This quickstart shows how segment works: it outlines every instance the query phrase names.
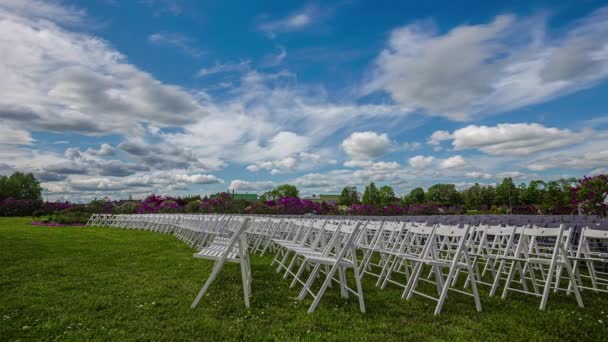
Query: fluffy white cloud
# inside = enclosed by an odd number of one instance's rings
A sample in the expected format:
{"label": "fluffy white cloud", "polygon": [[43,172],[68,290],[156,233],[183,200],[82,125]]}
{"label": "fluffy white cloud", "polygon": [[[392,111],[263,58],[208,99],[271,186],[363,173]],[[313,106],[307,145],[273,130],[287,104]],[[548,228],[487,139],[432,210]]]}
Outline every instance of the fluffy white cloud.
{"label": "fluffy white cloud", "polygon": [[440,168],[445,169],[449,169],[460,168],[466,165],[466,162],[464,158],[460,155],[455,155],[457,156],[450,157],[446,159],[441,160],[439,164]]}
{"label": "fluffy white cloud", "polygon": [[380,134],[375,132],[367,131],[365,132],[354,132],[342,142],[341,147],[348,156],[354,160],[363,161],[367,161],[372,160],[381,156],[388,152],[392,144],[386,133]]}
{"label": "fluffy white cloud", "polygon": [[534,174],[528,174],[517,171],[490,173],[476,171],[466,172],[465,175],[467,178],[482,179],[493,179],[500,180],[505,178],[522,179],[527,179],[538,178],[538,175]]}
{"label": "fluffy white cloud", "polygon": [[448,131],[440,130],[439,131],[435,131],[428,140],[427,142],[430,144],[435,146],[440,145],[441,142],[450,139],[451,135]]}
{"label": "fluffy white cloud", "polygon": [[277,33],[287,32],[300,30],[312,24],[316,17],[320,14],[317,6],[307,6],[307,7],[291,14],[283,18],[274,20],[268,20],[261,22],[258,26],[258,30],[259,30],[265,33],[271,38],[275,38]]}
{"label": "fluffy white cloud", "polygon": [[0,123],[0,145],[4,144],[17,145],[28,145],[34,142],[34,140],[29,132],[25,130],[19,129]]}
{"label": "fluffy white cloud", "polygon": [[189,175],[185,174],[179,174],[175,176],[175,181],[182,182],[190,184],[212,184],[223,183],[225,182],[214,175],[196,174]]}
{"label": "fluffy white cloud", "polygon": [[229,186],[229,190],[240,191],[248,191],[261,192],[270,190],[276,187],[276,183],[272,181],[246,181],[237,179],[232,181]]}
{"label": "fluffy white cloud", "polygon": [[452,144],[455,150],[472,149],[478,149],[483,152],[495,155],[526,155],[537,152],[565,146],[580,142],[591,132],[575,133],[568,129],[561,129],[548,127],[535,123],[503,123],[493,127],[472,125],[456,130],[451,134],[445,131],[436,131],[428,141],[438,145],[440,141],[447,140],[452,140]]}
{"label": "fluffy white cloud", "polygon": [[457,26],[444,34],[428,22],[412,24],[392,30],[387,48],[381,52],[376,61],[373,77],[365,87],[364,92],[383,90],[389,93],[396,102],[424,109],[429,114],[442,116],[455,120],[468,120],[477,115],[500,112],[548,100],[555,96],[585,88],[608,76],[608,13],[608,8],[602,8],[577,22],[556,39],[546,34],[545,17],[517,18],[511,15],[503,15],[486,24]]}
{"label": "fluffy white cloud", "polygon": [[590,169],[606,167],[608,164],[608,149],[604,150],[591,149],[591,150],[583,149],[579,151],[566,151],[546,156],[530,161],[527,165],[528,170],[541,171],[551,169],[565,168],[576,169]]}
{"label": "fluffy white cloud", "polygon": [[25,129],[61,132],[69,131],[84,134],[126,133],[135,131],[141,122],[150,122],[161,127],[183,125],[201,117],[204,113],[195,96],[178,86],[164,84],[127,62],[126,58],[101,39],[88,35],[68,31],[52,21],[55,12],[73,16],[74,14],[53,3],[46,3],[40,8],[36,8],[37,2],[26,2],[19,6],[14,6],[14,1],[0,3],[0,46],[5,47],[0,62],[0,72],[3,76],[0,80],[0,120]]}
{"label": "fluffy white cloud", "polygon": [[430,166],[434,163],[435,159],[433,156],[428,156],[418,155],[409,159],[409,164],[412,168],[417,169],[422,169],[426,168]]}
{"label": "fluffy white cloud", "polygon": [[86,153],[93,156],[111,156],[115,154],[115,150],[113,147],[108,144],[104,143],[105,144],[102,144],[98,150],[92,149],[93,148],[89,148],[84,152]]}

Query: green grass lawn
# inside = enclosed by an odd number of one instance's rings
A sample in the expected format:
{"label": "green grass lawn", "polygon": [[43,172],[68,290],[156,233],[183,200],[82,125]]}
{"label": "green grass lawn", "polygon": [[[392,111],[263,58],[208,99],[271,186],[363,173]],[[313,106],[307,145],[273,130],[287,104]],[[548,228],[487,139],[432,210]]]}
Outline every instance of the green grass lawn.
{"label": "green grass lawn", "polygon": [[84,227],[31,227],[29,218],[0,218],[0,340],[191,340],[245,339],[250,340],[515,340],[606,340],[608,335],[608,295],[584,293],[585,309],[578,309],[574,297],[563,294],[551,295],[547,312],[539,312],[539,298],[512,293],[506,301],[487,297],[487,288],[481,288],[483,312],[476,312],[471,298],[456,294],[450,295],[440,316],[433,316],[434,303],[418,296],[407,302],[400,299],[401,289],[394,287],[381,290],[374,286],[375,280],[366,276],[363,282],[367,314],[360,314],[356,298],[348,300],[340,298],[338,287],[329,289],[315,313],[306,314],[311,301],[310,297],[301,302],[296,299],[299,289],[289,289],[289,284],[269,266],[271,257],[252,257],[253,293],[251,309],[246,309],[243,305],[239,265],[227,265],[197,309],[190,309],[190,305],[210,271],[212,262],[192,258],[193,251],[172,236],[151,232]]}

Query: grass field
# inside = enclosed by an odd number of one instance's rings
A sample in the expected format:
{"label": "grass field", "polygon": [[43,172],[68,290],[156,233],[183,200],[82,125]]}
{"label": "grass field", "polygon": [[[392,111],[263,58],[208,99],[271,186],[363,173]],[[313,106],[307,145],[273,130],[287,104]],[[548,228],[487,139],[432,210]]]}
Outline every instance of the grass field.
{"label": "grass field", "polygon": [[538,311],[539,299],[514,293],[505,301],[487,296],[487,289],[482,289],[483,312],[476,313],[472,299],[456,294],[450,295],[440,316],[433,316],[433,303],[418,296],[407,302],[400,300],[401,290],[395,287],[381,290],[374,287],[374,280],[367,276],[363,282],[367,314],[360,314],[356,299],[346,300],[340,298],[337,286],[328,291],[314,314],[306,314],[311,299],[300,302],[296,298],[299,289],[289,289],[289,284],[269,266],[271,258],[252,257],[253,295],[251,309],[245,309],[242,299],[241,282],[238,265],[227,265],[197,309],[190,309],[190,304],[210,271],[213,262],[192,259],[193,251],[171,236],[148,232],[99,228],[30,226],[28,218],[0,218],[0,340],[194,340],[246,339],[251,340],[585,340],[606,340],[608,335],[608,296],[584,292],[585,308],[579,310],[573,297],[563,294],[551,295],[546,313]]}

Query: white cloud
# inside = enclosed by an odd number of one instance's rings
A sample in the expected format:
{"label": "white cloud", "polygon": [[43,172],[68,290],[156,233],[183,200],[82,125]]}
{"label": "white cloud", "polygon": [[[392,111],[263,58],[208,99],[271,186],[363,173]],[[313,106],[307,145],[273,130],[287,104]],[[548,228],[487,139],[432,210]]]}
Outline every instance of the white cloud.
{"label": "white cloud", "polygon": [[115,154],[115,149],[111,146],[109,144],[103,143],[98,150],[93,149],[89,148],[84,152],[86,153],[93,156],[111,156]]}
{"label": "white cloud", "polygon": [[402,144],[402,148],[406,151],[413,151],[418,150],[422,148],[423,144],[419,142],[405,142]]}
{"label": "white cloud", "polygon": [[317,7],[313,6],[309,6],[280,19],[264,21],[258,25],[258,30],[266,33],[271,38],[275,38],[278,33],[290,32],[300,30],[305,28],[312,24],[316,17],[320,14]]}
{"label": "white cloud", "polygon": [[435,131],[428,140],[427,142],[431,145],[438,146],[443,141],[450,139],[451,137],[450,133],[448,131],[440,130],[439,131]]}
{"label": "white cloud", "polygon": [[197,72],[196,77],[204,77],[210,75],[221,73],[240,72],[245,72],[250,70],[250,60],[242,60],[238,62],[231,62],[221,63],[216,61],[212,67],[206,68],[202,68]]}
{"label": "white cloud", "polygon": [[258,163],[247,166],[246,169],[253,172],[256,172],[260,170],[269,170],[274,171],[274,175],[280,172],[280,170],[293,170],[295,167],[297,162],[295,158],[291,157],[287,157],[279,160],[258,162]]}
{"label": "white cloud", "polygon": [[66,24],[76,24],[81,22],[86,12],[72,7],[60,6],[54,1],[26,0],[3,0],[0,4],[0,9],[4,12],[0,16],[9,16],[24,17],[54,21]]}
{"label": "white cloud", "polygon": [[0,65],[0,72],[3,76],[0,80],[0,119],[19,128],[31,130],[93,134],[129,133],[137,130],[141,122],[150,122],[161,127],[182,125],[193,121],[204,114],[194,95],[178,86],[164,84],[131,64],[118,52],[101,39],[85,34],[68,31],[56,24],[39,16],[40,9],[34,9],[39,2],[26,2],[20,7],[28,10],[14,11],[12,7],[0,6],[0,46],[4,47]]}
{"label": "white cloud", "polygon": [[447,158],[448,159],[441,160],[439,164],[440,168],[445,169],[451,169],[460,168],[466,165],[466,161],[464,159],[461,155],[455,155],[455,156]]}
{"label": "white cloud", "polygon": [[[454,150],[474,149],[478,149],[483,152],[494,155],[526,155],[537,152],[561,147],[574,144],[582,141],[585,136],[589,136],[590,132],[575,133],[570,130],[547,127],[536,123],[503,123],[493,127],[472,125],[459,129],[448,135],[446,131],[436,131],[428,141],[438,141],[451,139]],[[437,139],[438,132],[441,132],[441,139]]]}
{"label": "white cloud", "polygon": [[608,166],[608,141],[599,141],[597,142],[589,143],[579,148],[562,151],[540,157],[527,163],[527,168],[536,171],[541,171],[551,169],[565,168],[574,169],[589,169],[602,168]]}
{"label": "white cloud", "polygon": [[28,145],[33,144],[34,140],[29,132],[27,131],[8,126],[0,122],[0,145],[6,144],[9,145]]}
{"label": "white cloud", "polygon": [[190,184],[211,184],[224,183],[224,181],[213,175],[197,174],[188,175],[186,174],[179,174],[175,176],[175,181],[182,182]]}
{"label": "white cloud", "polygon": [[354,160],[366,162],[367,161],[372,160],[381,156],[388,152],[392,144],[386,133],[380,134],[375,132],[367,131],[365,132],[354,132],[342,142],[341,147],[348,156]]}
{"label": "white cloud", "polygon": [[148,41],[153,44],[167,46],[173,46],[179,49],[185,53],[192,56],[198,57],[202,55],[203,51],[195,46],[195,43],[192,38],[179,33],[169,32],[164,32],[160,33],[155,33],[148,36]]}
{"label": "white cloud", "polygon": [[423,169],[428,167],[432,165],[435,160],[436,159],[432,156],[426,156],[418,155],[409,159],[409,164],[412,168],[417,169]]}
{"label": "white cloud", "polygon": [[287,53],[286,49],[282,46],[278,46],[278,53],[274,54],[269,54],[265,56],[264,57],[260,63],[260,66],[266,68],[275,67],[281,64],[286,57],[287,57]]}
{"label": "white cloud", "polygon": [[232,181],[229,186],[229,190],[240,191],[249,191],[260,192],[267,191],[273,189],[276,185],[276,183],[272,181],[246,181],[237,179]]}
{"label": "white cloud", "polygon": [[608,8],[602,8],[575,23],[559,37],[546,35],[546,17],[517,18],[511,15],[503,15],[486,24],[456,26],[444,34],[427,22],[408,25],[392,30],[387,48],[380,53],[375,63],[373,76],[364,89],[364,93],[380,90],[387,91],[396,102],[425,110],[428,114],[443,116],[453,120],[468,120],[480,115],[506,111],[528,105],[542,102],[560,95],[588,87],[608,75]]}

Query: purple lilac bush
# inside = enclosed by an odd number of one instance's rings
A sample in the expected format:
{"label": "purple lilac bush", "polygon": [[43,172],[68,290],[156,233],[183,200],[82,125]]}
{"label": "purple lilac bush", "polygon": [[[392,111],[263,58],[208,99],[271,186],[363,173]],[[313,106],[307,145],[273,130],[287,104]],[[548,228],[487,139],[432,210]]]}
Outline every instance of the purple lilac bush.
{"label": "purple lilac bush", "polygon": [[156,213],[163,212],[161,213],[177,212],[181,212],[181,207],[174,198],[167,196],[163,196],[156,194],[152,194],[143,200],[138,207],[136,212],[139,214],[152,213]]}
{"label": "purple lilac bush", "polygon": [[593,177],[585,177],[579,180],[578,184],[572,190],[572,204],[586,214],[590,214],[599,215],[605,217],[608,215],[608,175],[600,175]]}

